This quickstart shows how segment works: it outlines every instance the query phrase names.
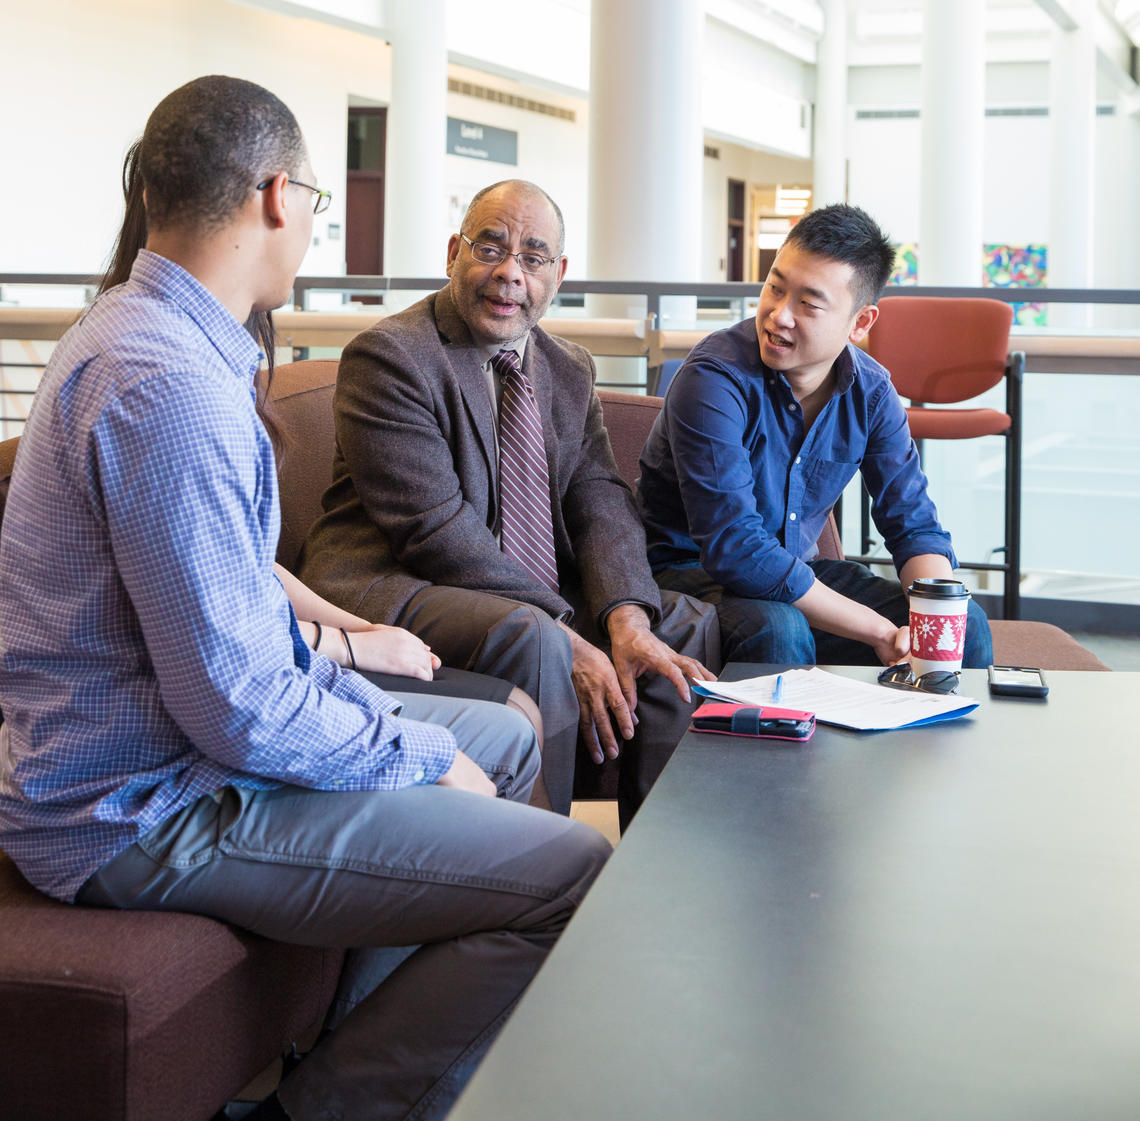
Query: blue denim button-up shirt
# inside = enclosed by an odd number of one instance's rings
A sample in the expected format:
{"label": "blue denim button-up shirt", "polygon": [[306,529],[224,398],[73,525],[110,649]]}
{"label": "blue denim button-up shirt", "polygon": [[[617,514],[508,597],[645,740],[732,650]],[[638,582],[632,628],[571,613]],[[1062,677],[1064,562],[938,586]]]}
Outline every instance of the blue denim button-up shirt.
{"label": "blue denim button-up shirt", "polygon": [[793,603],[807,591],[815,579],[805,562],[816,556],[816,542],[828,514],[855,473],[860,470],[874,501],[873,516],[898,569],[914,555],[942,554],[956,564],[949,535],[940,527],[901,402],[884,368],[851,344],[836,359],[836,388],[805,437],[802,412],[785,378],[762,363],[754,318],[708,336],[695,347],[673,381],[641,457],[638,503],[646,527],[650,562],[654,570],[700,564],[717,582],[739,595]]}

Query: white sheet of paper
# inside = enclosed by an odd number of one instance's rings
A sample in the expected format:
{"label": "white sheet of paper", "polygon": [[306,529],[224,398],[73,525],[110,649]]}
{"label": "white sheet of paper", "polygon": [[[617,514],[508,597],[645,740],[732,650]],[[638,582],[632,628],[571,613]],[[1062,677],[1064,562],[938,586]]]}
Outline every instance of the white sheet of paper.
{"label": "white sheet of paper", "polygon": [[780,706],[815,712],[817,721],[858,730],[888,730],[923,722],[950,719],[973,710],[978,705],[969,697],[947,696],[908,689],[898,689],[855,680],[814,667],[787,671],[781,675],[766,675],[734,682],[710,682],[700,683],[707,692],[727,700],[756,705],[772,704],[777,676],[783,676]]}

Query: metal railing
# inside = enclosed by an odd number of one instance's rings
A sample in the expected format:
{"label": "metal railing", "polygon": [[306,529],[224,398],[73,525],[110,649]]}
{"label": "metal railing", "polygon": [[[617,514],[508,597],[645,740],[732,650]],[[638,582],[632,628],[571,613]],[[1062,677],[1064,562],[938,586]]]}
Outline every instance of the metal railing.
{"label": "metal railing", "polygon": [[[694,284],[604,281],[567,281],[562,284],[552,312],[542,323],[547,330],[580,343],[597,356],[643,358],[646,362],[645,378],[621,384],[628,388],[653,391],[663,362],[684,357],[700,339],[718,326],[744,318],[761,293],[762,284],[733,282]],[[385,314],[383,305],[358,306],[358,311],[308,310],[312,293],[323,292],[381,297],[394,292],[432,292],[446,285],[446,277],[406,278],[375,276],[298,277],[294,288],[293,311],[275,312],[281,345],[305,350],[312,347],[340,348],[372,318]],[[1015,328],[1018,347],[1026,353],[1029,372],[1140,374],[1140,334],[1058,332]],[[959,288],[913,286],[888,288],[883,296],[981,297],[1006,302],[1081,305],[1140,305],[1140,289]],[[0,339],[52,340],[59,338],[79,313],[75,310],[0,306]],[[636,316],[594,316],[562,314],[568,297],[633,296],[644,300],[644,313]],[[0,301],[6,286],[78,286],[90,297],[98,279],[84,274],[0,274]],[[693,327],[674,326],[662,314],[662,301],[678,297],[696,298],[698,308],[719,312],[718,320]],[[20,367],[18,360],[4,365]]]}
{"label": "metal railing", "polygon": [[[683,358],[705,334],[752,314],[763,285],[746,283],[676,284],[637,282],[566,281],[543,326],[549,331],[578,342],[599,357],[629,359],[634,375],[619,384],[625,390],[653,392],[664,361]],[[30,354],[15,355],[13,341],[30,351],[39,343],[58,339],[81,312],[76,308],[2,307],[6,287],[79,287],[89,299],[97,279],[85,274],[0,274],[0,362],[1,421],[13,422],[3,435],[14,434],[21,423],[43,361]],[[301,358],[312,348],[340,349],[373,319],[388,313],[383,305],[357,306],[357,310],[307,310],[316,292],[340,293],[346,301],[354,296],[436,291],[445,285],[446,278],[355,277],[299,277],[294,291],[294,309],[274,313],[282,346]],[[1087,332],[1015,327],[1014,347],[1026,354],[1026,374],[1140,375],[1140,325],[1135,330]],[[1140,291],[1131,289],[961,288],[909,286],[888,289],[884,296],[980,297],[1014,303],[1140,306]],[[636,309],[636,315],[593,316],[592,297],[630,297],[623,310]],[[677,297],[696,300],[698,325],[680,325],[665,300]],[[1122,619],[1119,603],[1081,603],[1082,612],[1098,611],[1107,630]],[[1074,435],[1089,442],[1097,439],[1098,433],[1081,430]],[[1048,612],[1038,612],[1035,617],[1051,618]],[[1130,608],[1124,613],[1134,615],[1140,608]]]}

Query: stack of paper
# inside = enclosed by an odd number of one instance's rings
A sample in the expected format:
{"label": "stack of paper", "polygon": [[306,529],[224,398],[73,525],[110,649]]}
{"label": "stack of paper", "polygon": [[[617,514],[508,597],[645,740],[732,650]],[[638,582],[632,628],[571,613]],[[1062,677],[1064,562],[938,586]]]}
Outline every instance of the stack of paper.
{"label": "stack of paper", "polygon": [[977,702],[967,697],[927,693],[914,689],[898,689],[851,679],[816,668],[799,669],[732,682],[693,682],[694,691],[704,696],[756,705],[774,703],[777,679],[781,679],[780,704],[815,713],[817,721],[858,730],[886,730],[938,722],[963,716],[977,708]]}

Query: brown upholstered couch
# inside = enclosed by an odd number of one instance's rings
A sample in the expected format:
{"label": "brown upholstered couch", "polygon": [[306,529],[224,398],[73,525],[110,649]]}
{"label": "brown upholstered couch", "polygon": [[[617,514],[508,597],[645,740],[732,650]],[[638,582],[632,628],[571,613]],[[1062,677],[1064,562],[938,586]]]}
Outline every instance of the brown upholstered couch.
{"label": "brown upholstered couch", "polygon": [[[331,360],[308,360],[279,367],[270,394],[273,409],[288,442],[280,470],[282,498],[282,531],[277,560],[291,568],[310,525],[320,511],[320,497],[330,481],[333,438],[332,400],[337,364]],[[1035,665],[1045,669],[1108,670],[1107,666],[1058,627],[1038,622],[993,620],[994,655],[998,664]],[[599,392],[618,468],[632,487],[638,474],[638,458],[653,421],[661,406],[661,398],[603,390]],[[820,556],[838,558],[844,555],[834,521],[829,519],[819,542]]]}

